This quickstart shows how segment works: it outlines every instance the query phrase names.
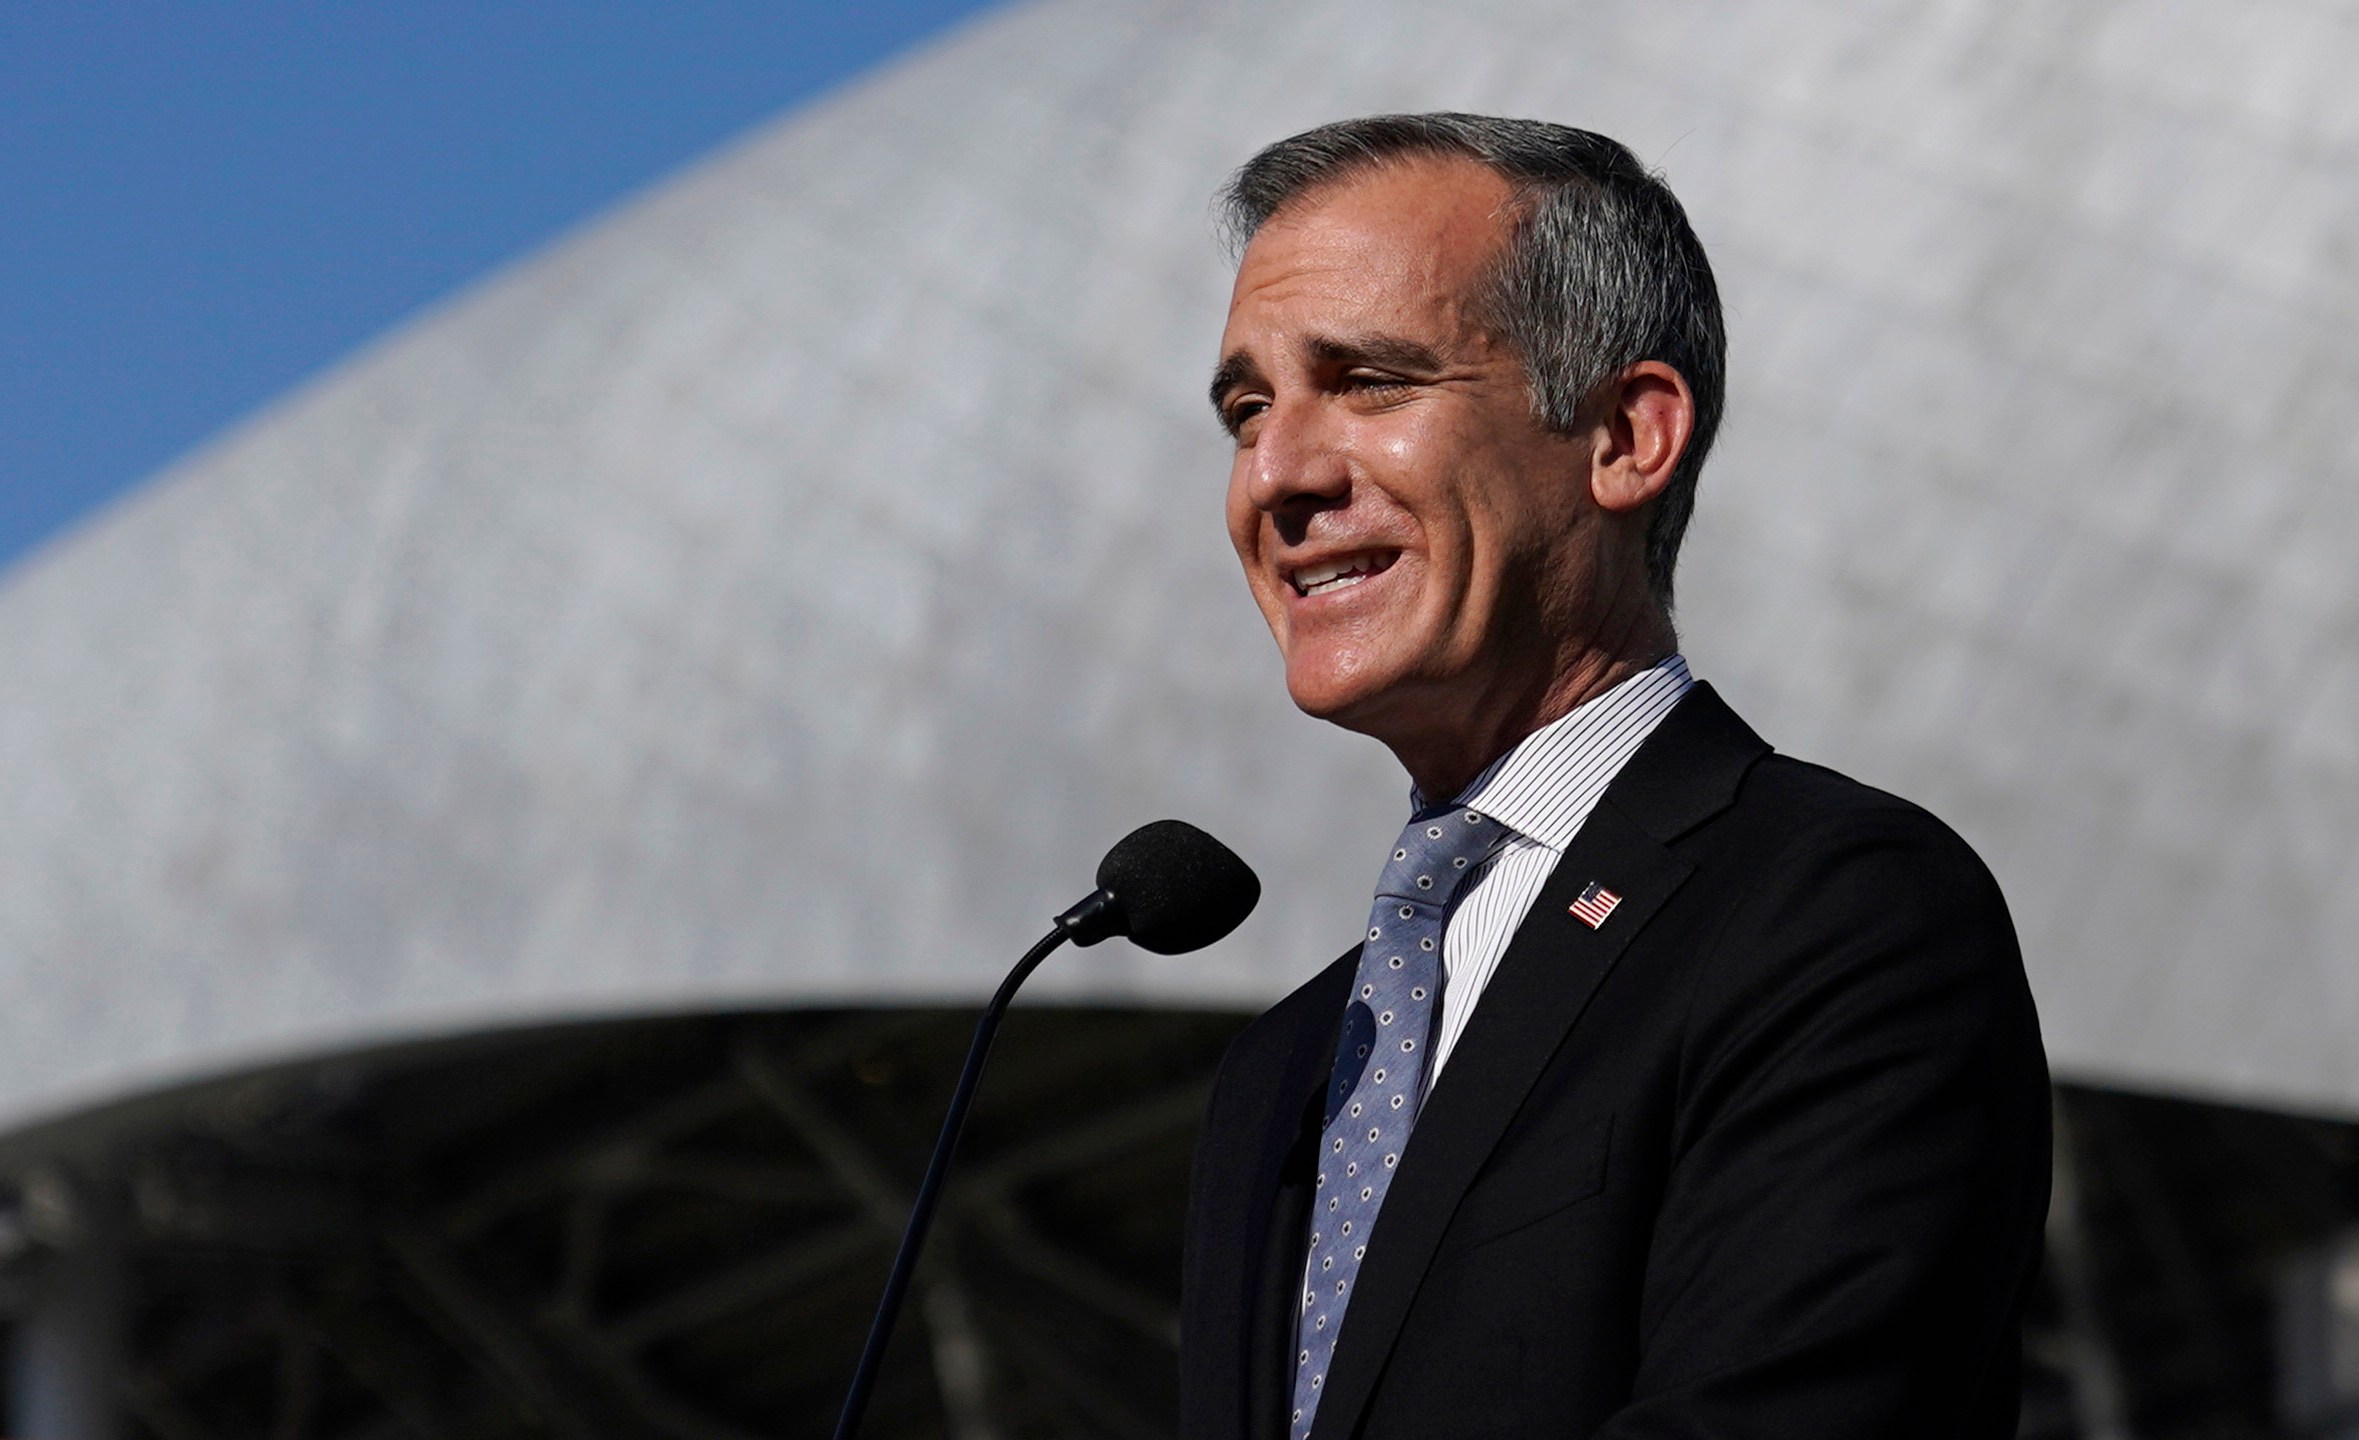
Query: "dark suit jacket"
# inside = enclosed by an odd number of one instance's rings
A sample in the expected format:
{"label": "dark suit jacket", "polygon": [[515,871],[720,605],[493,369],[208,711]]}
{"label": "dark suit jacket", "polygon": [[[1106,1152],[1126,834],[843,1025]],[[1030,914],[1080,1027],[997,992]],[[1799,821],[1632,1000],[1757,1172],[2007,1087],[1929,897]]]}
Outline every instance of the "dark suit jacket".
{"label": "dark suit jacket", "polygon": [[[1696,687],[1620,773],[1533,905],[1427,1099],[1373,1233],[1319,1408],[1314,1440],[1614,1436],[1847,1440],[1851,1437],[2014,1435],[2022,1306],[2036,1266],[2048,1190],[2048,1098],[2044,1057],[2012,927],[1994,881],[1961,839],[1922,810],[1826,770],[1776,756],[1707,686]],[[1182,1434],[1190,1440],[1283,1436],[1320,1099],[1357,955],[1356,948],[1243,1031],[1216,1080],[1192,1183],[1183,1311]],[[1595,931],[1567,911],[1592,878],[1624,897]]]}

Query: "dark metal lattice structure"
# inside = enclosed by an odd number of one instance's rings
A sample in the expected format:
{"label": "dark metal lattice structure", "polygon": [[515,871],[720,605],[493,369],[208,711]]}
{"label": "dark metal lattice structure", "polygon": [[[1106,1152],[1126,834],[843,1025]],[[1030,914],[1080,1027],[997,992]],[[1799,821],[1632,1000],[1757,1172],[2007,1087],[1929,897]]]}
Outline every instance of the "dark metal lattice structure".
{"label": "dark metal lattice structure", "polygon": [[2027,1328],[2027,1380],[2023,1435],[2088,1440],[2250,1440],[2305,1433],[2281,1417],[2279,1296],[2289,1264],[2346,1230],[2359,1215],[2359,1124],[2072,1084],[2057,1088],[2057,1172],[2041,1290]]}
{"label": "dark metal lattice structure", "polygon": [[[632,1436],[708,1440],[827,1434],[973,1020],[965,1011],[909,1010],[711,1017],[561,1028],[285,1069],[182,1094],[11,1141],[19,1324],[37,1324],[44,1289],[93,1266],[121,1280],[118,1397],[136,1438]],[[1160,1436],[1171,1422],[1180,1213],[1190,1146],[1212,1068],[1240,1019],[1230,1015],[1030,1009],[1011,1016],[865,1433],[879,1437]]]}
{"label": "dark metal lattice structure", "polygon": [[[0,1209],[0,1298],[14,1319],[14,1351],[99,1386],[125,1440],[578,1436],[726,1440],[827,1434],[973,1021],[966,1010],[907,1009],[700,1016],[547,1028],[290,1066],[141,1101],[12,1138],[0,1152],[11,1203]],[[1172,1425],[1180,1210],[1198,1111],[1238,1015],[1031,1007],[1010,1017],[866,1434],[958,1440],[1167,1435]],[[2359,1125],[2068,1085],[2058,1090],[2058,1175],[2046,1266],[2027,1327],[2026,1440],[2249,1440],[2310,1433],[2281,1419],[2278,1313],[2287,1267],[2359,1219]]]}

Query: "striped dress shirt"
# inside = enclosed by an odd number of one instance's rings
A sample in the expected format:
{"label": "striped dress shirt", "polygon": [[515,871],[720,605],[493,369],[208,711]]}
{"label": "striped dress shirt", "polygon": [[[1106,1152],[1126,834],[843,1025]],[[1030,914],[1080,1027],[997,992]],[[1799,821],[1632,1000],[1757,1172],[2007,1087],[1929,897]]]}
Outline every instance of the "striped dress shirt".
{"label": "striped dress shirt", "polygon": [[[1447,1061],[1512,938],[1551,873],[1616,774],[1694,683],[1683,657],[1675,654],[1621,683],[1525,738],[1476,778],[1453,802],[1504,822],[1514,834],[1463,887],[1444,931],[1442,988],[1425,1080],[1428,1091]],[[1424,801],[1412,792],[1413,808],[1423,809]]]}

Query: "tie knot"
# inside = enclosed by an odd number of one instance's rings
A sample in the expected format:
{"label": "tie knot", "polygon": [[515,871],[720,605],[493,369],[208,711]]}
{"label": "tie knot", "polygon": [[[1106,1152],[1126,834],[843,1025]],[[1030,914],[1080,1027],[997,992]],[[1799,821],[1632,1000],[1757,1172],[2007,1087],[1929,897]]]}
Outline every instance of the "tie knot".
{"label": "tie knot", "polygon": [[1465,878],[1503,841],[1509,831],[1503,824],[1470,808],[1458,807],[1415,817],[1403,830],[1378,885],[1378,894],[1404,899],[1420,905],[1446,906]]}

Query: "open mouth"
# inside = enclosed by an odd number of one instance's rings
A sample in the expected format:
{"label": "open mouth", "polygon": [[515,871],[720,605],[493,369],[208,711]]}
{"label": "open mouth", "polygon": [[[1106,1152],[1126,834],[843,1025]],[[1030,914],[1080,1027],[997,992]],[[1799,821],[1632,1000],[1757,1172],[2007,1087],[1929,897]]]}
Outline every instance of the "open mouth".
{"label": "open mouth", "polygon": [[1285,578],[1299,596],[1308,597],[1335,592],[1356,584],[1389,568],[1398,557],[1399,552],[1386,550],[1356,553],[1314,563],[1284,572]]}

